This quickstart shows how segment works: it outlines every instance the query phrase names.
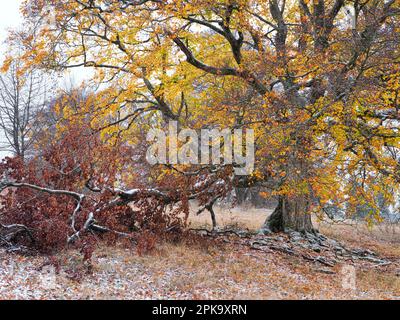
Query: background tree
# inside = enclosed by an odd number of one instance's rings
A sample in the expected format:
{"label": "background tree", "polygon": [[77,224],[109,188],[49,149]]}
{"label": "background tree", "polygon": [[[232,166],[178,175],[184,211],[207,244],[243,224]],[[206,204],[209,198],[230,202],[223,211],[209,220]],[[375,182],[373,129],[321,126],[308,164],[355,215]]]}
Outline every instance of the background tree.
{"label": "background tree", "polygon": [[[161,176],[181,174],[183,178],[192,177],[186,186],[186,192],[193,190],[202,179],[204,185],[212,181],[216,190],[212,197],[210,192],[201,194],[207,207],[214,201],[216,196],[223,197],[227,191],[216,192],[222,179],[235,187],[262,186],[279,198],[279,205],[264,227],[264,231],[313,231],[310,213],[323,213],[326,206],[346,207],[348,214],[354,213],[357,206],[366,204],[373,209],[370,215],[371,220],[380,220],[376,200],[379,193],[390,203],[399,186],[399,106],[399,2],[395,0],[348,1],[344,0],[288,1],[223,0],[216,2],[202,0],[88,1],[26,1],[23,7],[28,21],[40,27],[35,37],[25,36],[26,51],[25,60],[28,65],[41,65],[60,70],[82,66],[95,69],[94,83],[108,85],[97,95],[95,112],[91,112],[92,127],[102,131],[102,136],[110,143],[110,136],[124,139],[133,145],[138,142],[139,133],[151,127],[166,127],[165,121],[171,119],[196,129],[205,127],[224,128],[253,128],[257,134],[256,170],[251,177],[235,177],[228,166],[197,168],[180,166],[166,170],[153,169]],[[75,118],[89,113],[82,110],[68,115]]]}

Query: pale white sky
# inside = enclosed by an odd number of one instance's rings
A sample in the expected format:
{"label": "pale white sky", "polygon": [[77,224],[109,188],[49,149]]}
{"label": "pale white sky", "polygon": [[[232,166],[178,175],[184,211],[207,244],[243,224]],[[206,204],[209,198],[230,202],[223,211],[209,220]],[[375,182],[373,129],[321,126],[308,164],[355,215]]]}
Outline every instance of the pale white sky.
{"label": "pale white sky", "polygon": [[[7,38],[8,30],[20,26],[22,23],[22,16],[20,12],[20,6],[23,0],[0,0],[1,5],[0,16],[0,65],[3,60],[3,55],[5,46],[4,43]],[[65,76],[67,84],[65,85],[70,85],[70,81],[71,79],[75,85],[79,84],[84,80],[88,78],[89,70],[80,69],[76,69],[69,72],[66,72]],[[59,85],[63,85],[62,83]]]}
{"label": "pale white sky", "polygon": [[[8,32],[9,29],[16,28],[22,25],[22,16],[20,12],[20,6],[23,0],[0,0],[1,5],[0,14],[0,66],[2,65],[4,57],[4,51],[6,47],[5,43],[4,43],[7,38]],[[65,75],[59,79],[59,86],[67,88],[73,85],[73,86],[80,85],[82,81],[88,79],[92,74],[91,70],[86,68],[78,68],[73,70],[67,71],[63,74]],[[0,151],[0,160],[7,154]],[[0,143],[4,138],[2,132],[0,132]]]}
{"label": "pale white sky", "polygon": [[1,0],[1,4],[2,4],[0,12],[0,34],[1,52],[4,47],[4,42],[7,37],[7,32],[9,28],[14,28],[21,24],[22,20],[19,9],[22,0]]}

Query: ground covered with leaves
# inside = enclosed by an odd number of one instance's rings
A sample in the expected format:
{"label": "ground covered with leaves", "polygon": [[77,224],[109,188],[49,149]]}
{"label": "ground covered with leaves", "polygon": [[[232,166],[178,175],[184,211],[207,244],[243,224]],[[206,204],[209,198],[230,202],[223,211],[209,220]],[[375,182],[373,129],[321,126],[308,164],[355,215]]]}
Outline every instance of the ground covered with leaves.
{"label": "ground covered with leaves", "polygon": [[[384,238],[383,231],[358,233],[352,225],[331,226],[326,224],[319,227],[330,237],[300,237],[299,234],[263,236],[239,232],[222,232],[218,234],[200,231],[199,236],[207,239],[202,243],[189,243],[161,244],[147,254],[139,255],[134,247],[119,246],[115,248],[99,243],[90,265],[83,261],[80,253],[70,250],[53,257],[37,256],[23,256],[2,251],[0,255],[0,299],[7,299],[400,299],[400,255],[396,235]],[[356,278],[354,287],[347,287],[344,283],[349,266],[355,270]]]}

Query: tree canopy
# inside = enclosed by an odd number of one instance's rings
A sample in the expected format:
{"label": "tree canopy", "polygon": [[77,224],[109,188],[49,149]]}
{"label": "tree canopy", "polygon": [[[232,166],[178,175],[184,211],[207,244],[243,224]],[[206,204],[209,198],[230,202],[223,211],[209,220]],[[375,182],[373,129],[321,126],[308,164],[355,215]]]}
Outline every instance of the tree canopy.
{"label": "tree canopy", "polygon": [[[237,177],[232,172],[231,165],[211,166],[162,166],[147,168],[146,181],[156,189],[173,191],[167,185],[174,186],[182,192],[179,199],[201,198],[206,207],[227,194],[229,187],[220,188],[221,178],[227,186],[263,186],[279,199],[278,208],[265,225],[266,231],[282,231],[288,229],[312,231],[310,213],[325,214],[334,206],[352,214],[360,204],[369,208],[368,222],[380,221],[378,198],[393,203],[400,183],[399,153],[400,149],[399,115],[400,67],[400,2],[395,0],[168,0],[25,0],[22,7],[27,23],[25,30],[18,35],[26,49],[22,58],[27,68],[37,66],[58,71],[70,68],[84,67],[95,70],[88,84],[97,88],[88,102],[77,105],[60,104],[57,111],[63,118],[57,128],[61,134],[73,123],[87,123],[89,131],[99,133],[101,141],[109,146],[120,144],[128,145],[138,152],[143,148],[144,132],[151,128],[166,128],[169,121],[178,121],[180,127],[203,128],[254,129],[256,142],[256,168],[250,177]],[[119,169],[137,177],[138,169],[127,162]],[[202,180],[208,188],[196,189]]]}

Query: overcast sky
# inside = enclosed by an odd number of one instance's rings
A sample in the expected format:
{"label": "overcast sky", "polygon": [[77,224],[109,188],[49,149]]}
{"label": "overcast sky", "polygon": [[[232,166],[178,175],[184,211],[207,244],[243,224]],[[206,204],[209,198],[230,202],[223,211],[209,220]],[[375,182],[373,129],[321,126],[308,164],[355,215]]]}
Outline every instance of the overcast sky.
{"label": "overcast sky", "polygon": [[1,49],[4,50],[4,42],[7,37],[7,32],[9,28],[16,27],[21,24],[22,20],[19,9],[22,0],[3,0],[0,12],[0,33]]}
{"label": "overcast sky", "polygon": [[[4,41],[7,39],[8,30],[11,28],[15,28],[22,25],[22,17],[20,13],[20,6],[23,0],[2,0],[1,3],[2,4],[0,12],[0,63],[2,63],[4,57],[3,55],[5,47]],[[65,75],[66,79],[72,77],[75,84],[80,84],[80,82],[88,78],[87,73],[88,75],[89,70],[76,69]]]}
{"label": "overcast sky", "polygon": [[[9,29],[16,28],[22,24],[22,17],[20,13],[20,6],[23,0],[1,0],[0,21],[0,66],[2,65],[4,57],[4,51],[6,47],[5,43],[4,43],[7,38],[8,32]],[[79,69],[66,73],[65,72],[64,80],[60,80],[60,86],[65,87],[70,86],[71,82],[75,85],[80,84],[83,80],[88,78],[88,74],[89,70]],[[0,159],[6,155],[0,151]],[[2,140],[3,136],[0,131],[0,141]]]}
{"label": "overcast sky", "polygon": [[[21,24],[22,20],[19,8],[22,0],[3,0],[0,12],[0,56],[1,54],[0,65],[3,61],[3,55],[5,47],[4,42],[6,40],[8,31],[11,28],[17,27]],[[0,159],[7,155],[0,151]],[[0,131],[0,141],[3,137],[3,135]]]}

